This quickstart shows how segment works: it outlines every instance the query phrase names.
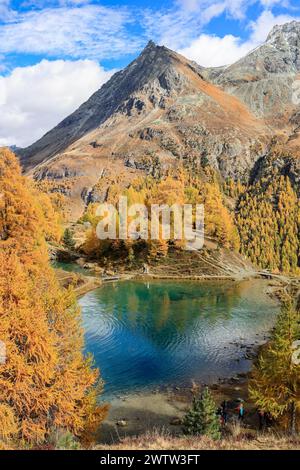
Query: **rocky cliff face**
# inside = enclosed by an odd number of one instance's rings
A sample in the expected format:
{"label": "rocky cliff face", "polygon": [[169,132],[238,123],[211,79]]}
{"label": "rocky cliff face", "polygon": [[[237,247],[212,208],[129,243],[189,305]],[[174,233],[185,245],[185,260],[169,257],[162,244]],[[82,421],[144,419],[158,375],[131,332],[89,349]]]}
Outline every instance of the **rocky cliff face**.
{"label": "rocky cliff face", "polygon": [[236,96],[243,101],[256,116],[267,118],[270,122],[276,126],[287,124],[287,110],[290,115],[296,106],[294,98],[298,84],[300,69],[300,23],[292,22],[281,26],[275,26],[268,36],[266,43],[259,47],[237,62],[219,73],[217,77],[213,78],[213,71],[210,75],[214,82],[228,92]]}
{"label": "rocky cliff face", "polygon": [[[170,72],[172,57],[172,52],[163,47],[157,47],[153,42],[149,42],[142,54],[125,69],[117,73],[82,105],[79,109],[65,119],[57,126],[38,141],[22,152],[22,160],[26,166],[33,166],[67,148],[70,144],[101,125],[115,113],[123,112],[129,116],[136,112],[141,112],[146,105],[134,94],[148,85],[149,96],[151,100],[151,90],[153,94],[153,102],[159,98],[158,105],[163,106],[163,97],[178,89],[180,78]],[[149,89],[151,84],[153,89]]]}
{"label": "rocky cliff face", "polygon": [[215,168],[223,177],[248,178],[257,161],[261,160],[266,152],[267,145],[273,135],[278,133],[295,150],[300,142],[300,107],[295,99],[300,78],[300,23],[293,22],[273,29],[264,44],[230,67],[221,67],[217,69],[205,69],[170,50],[150,42],[139,57],[125,69],[117,73],[83,105],[37,142],[20,153],[24,169],[38,179],[48,179],[55,189],[64,191],[70,197],[77,216],[87,201],[103,199],[113,181],[125,186],[138,174],[152,174],[156,176],[179,163],[192,165],[195,171],[201,172],[204,160]]}

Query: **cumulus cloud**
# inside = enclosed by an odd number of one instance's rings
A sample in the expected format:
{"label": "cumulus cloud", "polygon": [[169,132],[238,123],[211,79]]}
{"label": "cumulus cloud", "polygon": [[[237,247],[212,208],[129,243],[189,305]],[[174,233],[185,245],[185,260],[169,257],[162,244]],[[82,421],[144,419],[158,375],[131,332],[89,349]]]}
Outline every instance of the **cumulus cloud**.
{"label": "cumulus cloud", "polygon": [[180,49],[179,52],[191,60],[195,61],[202,66],[211,67],[231,64],[238,60],[252,50],[264,42],[273,26],[285,23],[297,18],[287,15],[282,15],[276,16],[270,11],[264,11],[256,22],[251,22],[249,26],[250,32],[250,38],[246,41],[242,41],[241,38],[231,35],[227,35],[223,37],[219,37],[214,35],[201,34],[198,38],[192,41],[188,47]]}
{"label": "cumulus cloud", "polygon": [[[173,0],[171,7],[153,7],[147,10],[137,6],[120,7],[102,6],[92,0],[24,0],[22,7],[18,12],[11,6],[16,4],[9,0],[0,0],[0,144],[26,146],[41,136],[77,107],[108,79],[109,75],[97,62],[102,59],[116,59],[125,55],[138,53],[148,37],[177,51],[204,66],[217,66],[233,63],[265,40],[268,33],[273,26],[295,19],[288,15],[275,16],[271,10],[274,5],[288,6],[290,0]],[[214,18],[223,14],[236,20],[243,20],[249,31],[248,39],[244,40],[231,34],[221,37],[216,35],[200,34],[204,27]],[[1,75],[7,72],[7,56],[28,55],[62,60],[44,60],[36,65],[29,67],[17,68],[8,75]],[[255,22],[247,22],[246,15],[248,8],[253,4],[259,2],[264,11]],[[76,61],[64,60],[67,58],[77,59]]]}
{"label": "cumulus cloud", "polygon": [[231,35],[227,35],[222,38],[220,37],[203,34],[193,41],[190,46],[179,51],[183,55],[190,59],[195,61],[199,64],[206,67],[214,67],[233,63],[249,51],[249,44],[240,44],[240,39]]}
{"label": "cumulus cloud", "polygon": [[[249,8],[254,5],[259,6],[263,9],[263,14],[269,15],[273,16],[272,12],[272,8],[278,6],[282,8],[289,8],[293,10],[289,0],[176,0],[172,7],[166,10],[160,9],[154,12],[152,11],[145,12],[144,17],[144,25],[147,35],[156,39],[160,44],[164,44],[172,49],[186,50],[207,44],[210,36],[204,34],[199,36],[199,32],[213,19],[223,15],[228,18],[244,22],[245,27],[249,26],[249,22],[247,16]],[[211,46],[214,53],[218,38],[220,45],[231,45],[232,59],[227,53],[228,60],[235,60],[239,55],[239,48],[242,53],[253,46],[254,42],[254,38],[248,40],[246,45],[242,44],[240,38],[229,35],[225,38],[219,38],[216,36],[211,36]],[[279,23],[281,18],[290,18],[289,14],[277,16]],[[208,57],[204,56],[202,63],[209,63]],[[216,60],[211,60],[212,64],[220,63],[216,55]],[[264,33],[268,34],[268,30]]]}
{"label": "cumulus cloud", "polygon": [[0,145],[8,145],[27,146],[39,138],[47,131],[57,124],[65,117],[72,112],[105,82],[111,75],[113,71],[107,72],[95,62],[90,60],[67,61],[61,60],[52,61],[44,60],[36,65],[28,67],[17,68],[9,75],[0,77]]}
{"label": "cumulus cloud", "polygon": [[300,21],[300,17],[293,16],[289,15],[275,15],[270,11],[266,10],[261,14],[259,18],[255,21],[250,22],[249,27],[251,31],[251,35],[249,40],[255,47],[265,41],[268,35],[271,30],[275,25],[279,25],[295,20]]}

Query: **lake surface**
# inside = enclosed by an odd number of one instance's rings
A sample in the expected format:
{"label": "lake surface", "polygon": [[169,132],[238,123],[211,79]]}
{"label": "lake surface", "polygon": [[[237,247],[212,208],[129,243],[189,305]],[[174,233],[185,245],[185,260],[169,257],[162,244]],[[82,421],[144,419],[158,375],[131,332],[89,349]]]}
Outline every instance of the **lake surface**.
{"label": "lake surface", "polygon": [[208,383],[220,378],[231,377],[237,373],[249,371],[252,363],[245,358],[245,346],[263,341],[265,336],[273,326],[279,309],[278,305],[265,294],[266,283],[259,281],[251,281],[239,283],[227,282],[178,282],[156,281],[147,282],[127,281],[107,284],[81,298],[80,303],[82,308],[86,342],[86,350],[94,355],[95,361],[105,382],[105,399],[158,386],[191,384],[191,379]]}

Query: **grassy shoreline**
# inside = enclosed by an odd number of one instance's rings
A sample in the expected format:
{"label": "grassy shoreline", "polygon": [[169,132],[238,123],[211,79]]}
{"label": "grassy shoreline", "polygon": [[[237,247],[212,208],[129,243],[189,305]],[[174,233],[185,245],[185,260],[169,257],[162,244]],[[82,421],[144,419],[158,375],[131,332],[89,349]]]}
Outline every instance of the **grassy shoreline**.
{"label": "grassy shoreline", "polygon": [[192,437],[179,436],[175,437],[169,434],[165,431],[161,432],[156,430],[137,437],[126,437],[113,445],[97,445],[93,450],[114,450],[118,451],[131,450],[165,450],[169,451],[178,450],[185,450],[189,451],[194,450],[200,451],[211,450],[261,450],[265,451],[272,450],[300,450],[300,439],[298,436],[292,437],[283,433],[258,433],[251,436],[244,433],[243,430],[233,429],[231,434],[229,431],[227,436],[218,441],[214,441],[206,437],[202,437],[198,436]]}

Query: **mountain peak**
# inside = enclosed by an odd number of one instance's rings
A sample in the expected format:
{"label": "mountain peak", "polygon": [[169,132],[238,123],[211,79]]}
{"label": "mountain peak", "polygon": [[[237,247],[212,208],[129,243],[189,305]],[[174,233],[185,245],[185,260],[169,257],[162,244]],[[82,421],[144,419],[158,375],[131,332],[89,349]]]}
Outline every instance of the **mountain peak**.
{"label": "mountain peak", "polygon": [[300,22],[295,20],[281,25],[275,25],[272,29],[267,38],[267,42],[276,42],[281,39],[285,39],[288,42],[293,42],[296,40],[300,41]]}
{"label": "mountain peak", "polygon": [[150,62],[157,60],[158,58],[165,59],[169,57],[173,57],[177,54],[175,52],[171,50],[164,46],[157,45],[154,41],[150,40],[137,58],[133,63],[135,63],[141,59],[142,60],[150,60]]}
{"label": "mountain peak", "polygon": [[266,44],[276,49],[278,56],[276,61],[273,57],[273,66],[281,71],[285,69],[287,73],[294,73],[300,70],[300,22],[296,21],[274,26],[269,35],[268,36]]}
{"label": "mountain peak", "polygon": [[163,98],[172,91],[179,89],[183,82],[175,66],[180,59],[176,53],[163,46],[156,45],[153,41],[149,41],[142,53],[124,69],[114,74],[108,81],[74,112],[34,144],[20,152],[22,160],[27,160],[28,166],[37,162],[31,160],[31,155],[39,154],[41,160],[58,153],[64,149],[72,142],[79,139],[90,131],[97,128],[115,113],[119,111],[128,113],[128,115],[136,109],[138,113],[145,107],[145,103],[140,99],[140,95],[146,94],[152,105],[159,103],[163,106]]}
{"label": "mountain peak", "polygon": [[157,46],[153,40],[149,40],[144,50],[148,50],[155,49]]}
{"label": "mountain peak", "polygon": [[[237,107],[245,118],[247,131],[244,135],[246,140],[253,130],[258,125],[254,116],[270,119],[277,127],[277,120],[282,122],[282,116],[278,109],[288,109],[292,106],[291,99],[291,81],[300,70],[300,22],[293,21],[273,28],[268,37],[268,42],[259,47],[229,67],[222,67],[216,71],[202,68],[175,52],[150,40],[137,58],[124,69],[116,73],[80,107],[34,144],[19,152],[27,168],[33,168],[52,157],[61,154],[74,143],[93,132],[100,134],[105,127],[115,123],[128,121],[128,127],[133,122],[146,119],[149,115],[154,122],[160,122],[161,116],[165,116],[166,122],[186,121],[189,128],[191,115],[194,123],[199,118],[198,109],[199,102],[205,125],[216,115],[216,127],[223,129],[223,123],[228,117],[232,124],[231,110]],[[240,100],[232,102],[232,94]],[[155,134],[151,124],[149,132]]]}

